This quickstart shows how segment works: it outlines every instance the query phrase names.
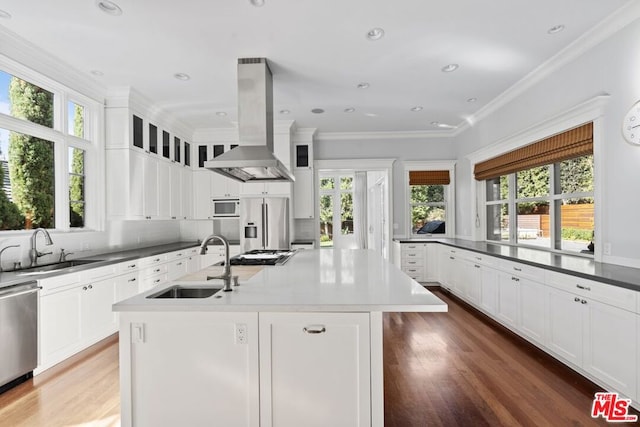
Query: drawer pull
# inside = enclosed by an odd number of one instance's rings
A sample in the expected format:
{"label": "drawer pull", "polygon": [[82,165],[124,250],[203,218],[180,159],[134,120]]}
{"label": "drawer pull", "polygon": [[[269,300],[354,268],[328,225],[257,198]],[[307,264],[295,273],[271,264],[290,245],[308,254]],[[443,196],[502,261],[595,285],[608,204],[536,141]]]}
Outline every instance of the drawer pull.
{"label": "drawer pull", "polygon": [[574,300],[575,302],[579,302],[582,300],[578,297],[575,297]]}
{"label": "drawer pull", "polygon": [[521,272],[523,270],[521,268],[513,267],[514,270],[517,271]]}
{"label": "drawer pull", "polygon": [[477,268],[481,268],[479,265],[475,264],[474,263],[474,267]]}
{"label": "drawer pull", "polygon": [[582,299],[581,302],[581,304],[587,304],[587,300]]}
{"label": "drawer pull", "polygon": [[156,273],[161,271],[161,269],[159,268],[157,269],[155,269],[154,272]]}
{"label": "drawer pull", "polygon": [[411,262],[413,261],[409,261],[408,264],[416,264],[416,262],[415,261]]}
{"label": "drawer pull", "polygon": [[455,257],[450,256],[449,258],[452,260],[455,260]]}
{"label": "drawer pull", "polygon": [[480,261],[483,259],[480,257],[475,257],[476,260]]}
{"label": "drawer pull", "polygon": [[132,278],[127,281],[129,282],[134,282],[138,279],[134,278]]}
{"label": "drawer pull", "polygon": [[152,261],[154,262],[158,262],[162,259],[159,258],[157,258]]}
{"label": "drawer pull", "polygon": [[92,289],[93,288],[92,285],[88,285],[88,289]]}
{"label": "drawer pull", "polygon": [[576,287],[583,290],[590,291],[591,289],[591,288],[586,286],[580,285],[579,284],[575,286],[578,286]]}
{"label": "drawer pull", "polygon": [[519,278],[515,277],[511,276],[513,277],[511,279],[514,281],[519,282],[520,280]]}
{"label": "drawer pull", "polygon": [[308,334],[320,334],[326,332],[326,328],[324,326],[320,325],[313,325],[311,326],[305,327],[304,326],[303,331]]}
{"label": "drawer pull", "polygon": [[158,283],[162,280],[160,279],[156,279],[156,281],[155,279],[153,283]]}
{"label": "drawer pull", "polygon": [[130,269],[132,268],[136,268],[138,266],[135,264],[131,264],[126,267]]}

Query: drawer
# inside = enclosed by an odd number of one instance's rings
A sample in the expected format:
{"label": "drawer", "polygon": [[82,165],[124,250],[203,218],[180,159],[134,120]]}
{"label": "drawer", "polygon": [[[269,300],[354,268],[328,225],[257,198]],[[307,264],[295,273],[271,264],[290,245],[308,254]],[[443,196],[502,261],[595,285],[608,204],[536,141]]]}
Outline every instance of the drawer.
{"label": "drawer", "polygon": [[167,260],[173,260],[178,259],[189,256],[191,254],[190,249],[182,249],[184,250],[175,251],[167,253]]}
{"label": "drawer", "polygon": [[118,275],[118,264],[112,264],[110,265],[101,267],[93,268],[85,270],[80,273],[80,280],[84,283],[111,276]]}
{"label": "drawer", "polygon": [[498,268],[510,274],[517,276],[531,279],[540,282],[544,282],[545,272],[546,270],[536,267],[531,266],[526,264],[518,263],[513,262],[504,260],[501,260],[495,264]]}
{"label": "drawer", "polygon": [[404,254],[404,251],[416,252],[417,251],[424,251],[424,244],[422,243],[405,243],[401,244],[401,250]]}
{"label": "drawer", "polygon": [[424,267],[403,267],[402,270],[404,272],[413,279],[417,281],[424,281]]}
{"label": "drawer", "polygon": [[159,254],[161,255],[156,255],[149,257],[144,258],[139,260],[138,263],[140,267],[146,267],[151,266],[162,263],[167,261],[167,254]]}
{"label": "drawer", "polygon": [[471,252],[468,258],[467,259],[475,263],[476,263],[488,266],[492,266],[496,265],[499,261],[499,259],[494,257],[479,253],[475,252]]}
{"label": "drawer", "polygon": [[405,267],[411,267],[424,266],[425,262],[424,256],[419,258],[402,258],[401,264],[403,271]]}
{"label": "drawer", "polygon": [[168,272],[168,265],[169,264],[165,263],[164,264],[156,265],[149,267],[143,268],[145,269],[140,270],[140,277],[143,278],[149,277],[161,274],[164,274]]}
{"label": "drawer", "polygon": [[120,274],[132,272],[138,270],[140,266],[140,261],[138,260],[130,260],[132,261],[123,262],[118,264],[118,270]]}
{"label": "drawer", "polygon": [[401,257],[403,261],[406,259],[424,259],[425,256],[424,251],[412,251],[406,250],[408,251],[402,251]]}
{"label": "drawer", "polygon": [[44,295],[51,291],[68,286],[72,286],[80,284],[80,277],[79,273],[72,273],[43,279],[38,281],[39,286],[43,287],[40,293]]}
{"label": "drawer", "polygon": [[168,281],[168,276],[167,273],[141,279],[140,284],[140,288],[141,292],[142,292],[167,283]]}
{"label": "drawer", "polygon": [[637,312],[637,292],[629,289],[623,288],[608,284],[552,271],[546,271],[545,279],[547,285],[607,304],[633,312]]}

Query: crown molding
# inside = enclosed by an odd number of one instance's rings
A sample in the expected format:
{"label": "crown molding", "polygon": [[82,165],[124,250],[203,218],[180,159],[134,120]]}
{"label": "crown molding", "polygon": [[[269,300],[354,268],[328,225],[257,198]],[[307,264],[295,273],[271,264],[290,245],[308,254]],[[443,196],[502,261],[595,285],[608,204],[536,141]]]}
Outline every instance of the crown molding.
{"label": "crown molding", "polygon": [[471,123],[476,123],[486,118],[515,99],[559,69],[571,62],[610,37],[628,25],[640,18],[640,2],[630,0],[626,5],[614,12],[570,44],[533,70],[474,114],[460,123],[457,134],[469,128]]}
{"label": "crown molding", "polygon": [[56,57],[4,27],[0,25],[0,38],[1,54],[25,67],[35,71],[62,85],[103,104],[106,92],[106,87],[98,83],[86,73],[80,71],[70,66],[60,59]]}
{"label": "crown molding", "polygon": [[317,131],[317,128],[294,128],[292,135],[292,142],[312,142]]}
{"label": "crown molding", "polygon": [[457,132],[436,130],[437,131],[392,131],[370,132],[318,132],[314,141],[351,141],[374,140],[404,140],[442,138],[450,138],[456,136]]}

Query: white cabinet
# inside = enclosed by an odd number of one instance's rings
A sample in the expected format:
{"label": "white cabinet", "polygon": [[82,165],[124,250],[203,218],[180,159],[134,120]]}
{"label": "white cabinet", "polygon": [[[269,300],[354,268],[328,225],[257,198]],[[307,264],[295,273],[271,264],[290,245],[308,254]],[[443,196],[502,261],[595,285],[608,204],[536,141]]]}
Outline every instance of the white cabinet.
{"label": "white cabinet", "polygon": [[193,172],[189,168],[185,167],[181,167],[181,181],[182,185],[181,187],[182,219],[193,219],[193,209],[194,211],[193,200],[194,189],[193,182]]}
{"label": "white cabinet", "polygon": [[158,185],[158,217],[161,219],[169,219],[171,216],[171,163],[159,159],[158,164],[158,173],[157,177]]}
{"label": "white cabinet", "polygon": [[82,285],[81,316],[81,327],[83,340],[90,342],[95,342],[106,337],[117,329],[116,318],[115,314],[112,310],[112,305],[115,301],[115,279],[112,278],[89,283]]}
{"label": "white cabinet", "polygon": [[193,207],[194,211],[193,216],[194,219],[212,219],[213,208],[212,201],[212,176],[214,173],[207,170],[198,170],[193,172]]}
{"label": "white cabinet", "polygon": [[291,182],[270,182],[256,183],[246,182],[244,183],[240,183],[240,196],[245,197],[283,196],[289,196],[291,193]]}
{"label": "white cabinet", "polygon": [[309,169],[295,169],[295,181],[293,185],[294,218],[299,219],[307,219],[314,218],[315,208],[315,197],[314,174],[313,170]]}
{"label": "white cabinet", "polygon": [[518,285],[518,309],[519,313],[518,322],[518,328],[524,335],[542,345],[546,344],[545,319],[547,311],[546,306],[546,288],[545,286],[527,278],[520,278]]}
{"label": "white cabinet", "polygon": [[182,192],[182,172],[180,167],[176,166],[176,164],[169,164],[170,176],[170,219],[178,219],[182,218]]}
{"label": "white cabinet", "polygon": [[584,329],[582,311],[581,298],[576,295],[551,287],[547,287],[547,294],[547,346],[554,354],[572,364],[576,366],[582,366],[583,328]]}
{"label": "white cabinet", "polygon": [[119,276],[115,280],[115,298],[114,303],[121,301],[135,295],[139,292],[139,287],[138,285],[139,281],[138,274],[139,276],[138,270],[134,272]]}
{"label": "white cabinet", "polygon": [[511,274],[503,272],[498,272],[498,285],[496,305],[496,317],[504,323],[512,328],[516,328],[518,319],[518,288],[517,286],[519,278]]}
{"label": "white cabinet", "polygon": [[371,409],[369,313],[260,313],[260,426],[265,427],[282,427],[371,426]]}
{"label": "white cabinet", "polygon": [[[131,367],[130,373],[121,371],[122,393],[122,426],[151,426],[160,427],[212,425],[230,427],[259,427],[258,313],[194,313],[182,312],[177,313],[145,313],[141,318],[139,313],[121,313],[121,319],[125,327],[121,328],[121,366]],[[126,394],[135,391],[134,400]],[[238,338],[240,329],[244,339]]]}
{"label": "white cabinet", "polygon": [[248,185],[261,185],[259,184],[246,184],[213,172],[209,172],[211,176],[211,191],[210,198],[238,198],[241,193],[241,187]]}
{"label": "white cabinet", "polygon": [[425,257],[425,243],[406,243],[401,245],[401,270],[418,282],[423,282],[425,275],[424,271]]}
{"label": "white cabinet", "polygon": [[495,315],[497,308],[498,282],[498,271],[493,268],[480,264],[481,288],[479,306],[486,312],[491,315]]}

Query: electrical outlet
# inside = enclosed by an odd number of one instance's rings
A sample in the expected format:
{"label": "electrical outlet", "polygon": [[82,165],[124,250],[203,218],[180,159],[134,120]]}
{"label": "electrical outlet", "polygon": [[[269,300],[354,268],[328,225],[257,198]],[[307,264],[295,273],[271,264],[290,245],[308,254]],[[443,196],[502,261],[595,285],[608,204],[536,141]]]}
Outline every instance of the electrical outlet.
{"label": "electrical outlet", "polygon": [[604,243],[603,248],[604,255],[611,255],[611,243]]}
{"label": "electrical outlet", "polygon": [[247,329],[247,325],[245,324],[236,324],[236,333],[235,340],[236,344],[247,344],[248,338]]}

